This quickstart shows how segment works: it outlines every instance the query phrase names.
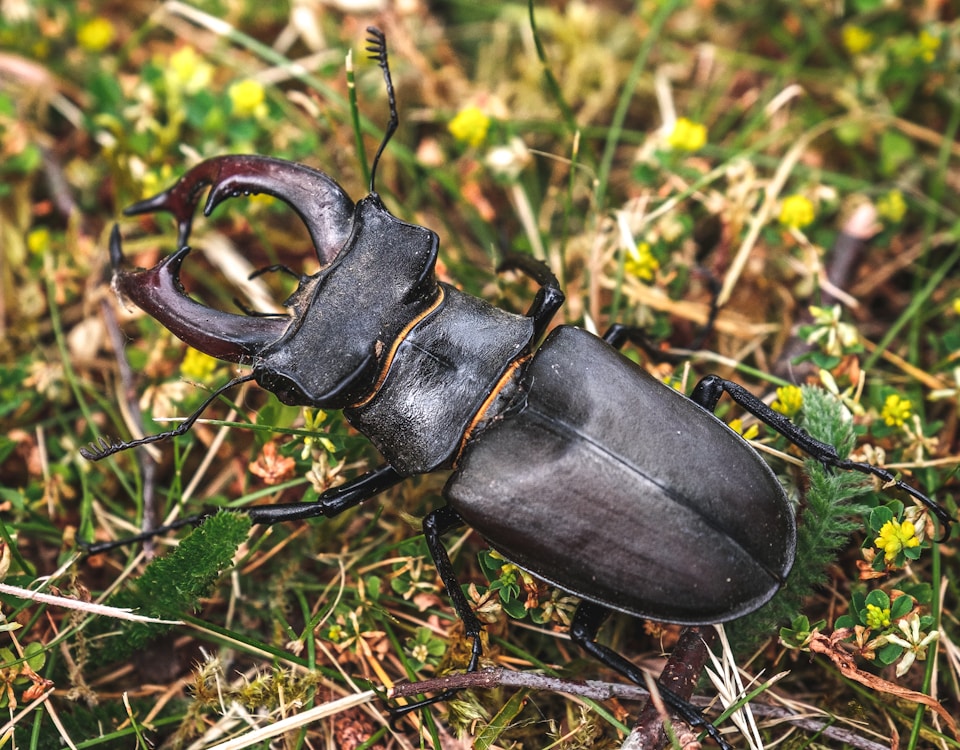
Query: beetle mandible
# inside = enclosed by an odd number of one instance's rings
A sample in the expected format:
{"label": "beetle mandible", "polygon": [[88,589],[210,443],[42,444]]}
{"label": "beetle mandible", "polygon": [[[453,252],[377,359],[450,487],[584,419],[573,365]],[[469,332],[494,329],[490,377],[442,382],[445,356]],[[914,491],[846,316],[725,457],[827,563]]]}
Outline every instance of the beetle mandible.
{"label": "beetle mandible", "polygon": [[[639,669],[595,640],[598,630],[610,611],[687,625],[721,623],[756,610],[778,590],[792,566],[796,536],[794,513],[777,478],[755,450],[711,413],[724,392],[825,466],[875,475],[921,501],[946,525],[952,520],[942,507],[880,467],[841,459],[833,447],[816,440],[735,383],[707,375],[688,398],[658,381],[618,352],[631,331],[616,325],[601,338],[567,325],[544,334],[564,298],[555,275],[543,264],[527,256],[510,255],[502,267],[522,272],[540,285],[525,316],[504,311],[435,279],[439,237],[429,229],[400,221],[387,210],[373,186],[377,163],[399,122],[383,34],[371,28],[368,49],[384,71],[391,118],[373,163],[369,195],[355,204],[331,177],[307,166],[264,156],[235,155],[212,158],[189,170],[173,187],[124,211],[128,215],[168,211],[178,221],[178,251],[149,270],[127,270],[116,226],[109,242],[115,289],[196,349],[251,370],[227,383],[175,429],[133,441],[99,442],[82,453],[94,461],[128,448],[185,433],[220,392],[252,379],[286,404],[342,410],[349,422],[377,446],[385,464],[308,502],[246,509],[255,524],[334,516],[419,473],[452,470],[444,491],[447,504],[430,512],[422,522],[428,548],[473,648],[468,670],[476,670],[481,652],[481,625],[460,588],[440,537],[457,526],[470,525],[507,559],[582,600],[571,624],[571,637],[588,652],[633,681],[643,682]],[[208,186],[205,215],[226,198],[263,192],[289,203],[308,227],[321,265],[286,301],[288,316],[256,317],[217,311],[187,297],[179,280],[195,209]],[[684,702],[668,693],[664,697],[689,720],[703,724]]]}

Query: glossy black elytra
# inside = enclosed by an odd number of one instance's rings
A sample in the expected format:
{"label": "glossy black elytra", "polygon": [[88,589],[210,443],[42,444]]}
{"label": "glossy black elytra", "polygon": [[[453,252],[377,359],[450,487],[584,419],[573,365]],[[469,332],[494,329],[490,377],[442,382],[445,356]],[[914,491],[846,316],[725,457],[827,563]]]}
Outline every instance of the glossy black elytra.
{"label": "glossy black elytra", "polygon": [[[252,379],[287,404],[343,410],[349,422],[374,443],[386,460],[382,466],[309,502],[247,509],[255,524],[338,515],[415,474],[452,469],[444,494],[448,504],[429,513],[422,525],[429,549],[473,647],[469,670],[478,668],[481,625],[462,592],[440,537],[451,529],[468,523],[510,561],[582,599],[571,626],[572,639],[604,663],[642,685],[643,677],[634,665],[596,641],[597,632],[610,610],[688,625],[724,622],[755,610],[778,590],[793,563],[796,534],[793,512],[779,481],[753,448],[711,414],[723,392],[826,466],[878,476],[926,505],[944,525],[952,521],[944,509],[882,468],[841,459],[833,447],[817,441],[736,384],[708,375],[687,398],[661,383],[617,352],[631,332],[616,325],[602,338],[565,325],[542,337],[564,298],[556,278],[545,265],[526,256],[510,256],[502,267],[526,273],[540,288],[525,316],[506,312],[437,280],[434,273],[439,241],[435,232],[394,218],[374,191],[355,204],[331,177],[313,168],[273,158],[243,155],[212,158],[191,169],[171,188],[126,210],[127,215],[169,211],[178,222],[180,250],[147,271],[126,269],[117,228],[110,245],[114,288],[194,348],[251,370],[226,384],[176,429],[137,440],[95,444],[83,454],[94,461],[128,448],[183,434],[222,390]],[[206,214],[228,197],[264,192],[289,203],[309,228],[321,265],[285,302],[289,315],[277,317],[239,315],[213,310],[187,297],[178,279],[195,209],[207,187]],[[372,169],[397,126],[397,115],[383,34],[372,28],[369,49],[384,69],[392,117]],[[722,746],[727,744],[689,705],[667,692],[666,698],[687,720],[704,726]]]}

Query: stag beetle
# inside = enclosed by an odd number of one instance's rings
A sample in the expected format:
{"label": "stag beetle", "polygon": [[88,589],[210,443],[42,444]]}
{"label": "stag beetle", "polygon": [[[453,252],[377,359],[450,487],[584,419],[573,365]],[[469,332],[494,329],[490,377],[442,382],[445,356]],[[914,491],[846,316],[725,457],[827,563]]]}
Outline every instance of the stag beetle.
{"label": "stag beetle", "polygon": [[[91,460],[186,432],[210,402],[226,389],[252,379],[286,404],[342,410],[349,422],[377,446],[385,464],[309,502],[246,509],[255,524],[335,516],[415,474],[452,470],[444,491],[447,504],[430,512],[422,522],[427,545],[473,648],[468,670],[476,670],[481,652],[481,625],[462,591],[440,537],[467,523],[507,559],[582,600],[573,619],[570,636],[589,653],[635,682],[643,682],[638,668],[595,640],[598,630],[610,611],[687,625],[722,623],[757,609],[778,590],[792,565],[796,538],[794,514],[783,488],[757,451],[711,413],[724,393],[827,467],[872,474],[915,497],[947,525],[952,519],[942,507],[880,467],[841,459],[832,446],[819,442],[736,384],[711,375],[700,381],[689,398],[656,380],[617,351],[631,336],[630,329],[616,325],[601,338],[572,326],[560,326],[543,336],[564,298],[556,278],[545,265],[526,256],[511,255],[502,266],[529,275],[540,287],[526,315],[507,312],[435,279],[439,237],[429,229],[401,221],[389,212],[373,187],[377,163],[399,122],[383,34],[372,28],[368,50],[384,72],[391,118],[373,163],[369,195],[355,204],[330,176],[306,166],[263,156],[235,155],[212,158],[189,170],[172,188],[126,209],[126,215],[168,212],[178,221],[178,251],[149,270],[127,270],[116,226],[109,241],[115,289],[196,349],[251,369],[225,385],[174,430],[127,442],[100,441],[82,452]],[[209,186],[205,215],[226,198],[263,192],[287,202],[308,226],[321,266],[284,302],[289,314],[277,318],[214,311],[187,296],[179,280],[195,208]],[[667,693],[668,702],[727,745],[685,702]]]}

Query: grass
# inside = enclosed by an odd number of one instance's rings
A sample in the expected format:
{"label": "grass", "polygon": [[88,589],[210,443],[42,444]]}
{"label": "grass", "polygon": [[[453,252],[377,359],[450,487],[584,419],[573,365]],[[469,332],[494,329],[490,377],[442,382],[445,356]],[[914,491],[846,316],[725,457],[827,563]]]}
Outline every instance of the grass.
{"label": "grass", "polygon": [[[787,383],[818,385],[835,395],[824,408],[805,390],[799,421],[833,414],[813,430],[852,430],[856,458],[882,463],[941,501],[954,515],[960,298],[956,173],[960,26],[905,3],[857,0],[839,15],[814,3],[539,3],[456,3],[361,17],[254,3],[164,4],[6,3],[0,13],[0,425],[0,569],[5,583],[72,598],[74,610],[0,593],[0,702],[11,747],[143,747],[162,740],[207,748],[230,736],[263,745],[253,725],[278,726],[288,747],[448,747],[460,731],[484,747],[618,747],[638,703],[575,698],[532,687],[477,689],[391,728],[373,688],[464,666],[468,649],[418,533],[420,518],[442,501],[443,476],[420,477],[337,519],[256,529],[228,527],[167,553],[186,531],[84,560],[77,541],[110,540],[210,507],[298,501],[378,463],[376,452],[335,413],[302,413],[253,386],[232,394],[184,439],[91,464],[77,449],[94,439],[167,429],[235,371],[193,354],[155,322],[118,304],[105,281],[108,233],[123,207],[165,188],[203,157],[240,152],[284,157],[325,170],[358,199],[387,116],[380,70],[363,54],[364,27],[375,22],[387,33],[401,125],[380,166],[376,187],[393,213],[440,234],[442,278],[510,310],[527,309],[531,289],[492,272],[502,250],[534,253],[557,272],[569,300],[557,320],[602,330],[613,321],[643,326],[666,348],[688,350],[708,315],[711,277],[722,291],[715,333],[681,365],[644,362],[651,371],[688,389],[710,371],[737,380],[793,416],[799,401]],[[948,719],[959,713],[956,533],[934,544],[935,529],[902,497],[872,490],[851,500],[855,515],[816,525],[819,492],[845,499],[857,489],[784,460],[785,442],[761,427],[758,439],[800,506],[802,592],[777,614],[731,629],[740,667],[755,676],[788,671],[752,702],[760,744],[849,746],[958,747]],[[447,538],[459,574],[487,626],[489,664],[620,684],[564,639],[574,601],[492,558],[476,534],[465,530]],[[308,235],[278,201],[232,200],[195,225],[184,275],[191,294],[223,309],[279,304],[297,285],[279,273],[247,285],[244,271],[278,263],[312,274],[317,264]],[[676,629],[614,617],[602,636],[636,662],[654,664]],[[124,252],[145,268],[175,249],[172,221],[123,220]],[[89,600],[183,622],[147,639],[142,626],[82,611]],[[916,693],[939,700],[948,718],[919,702]],[[719,416],[728,421],[744,416],[723,400]],[[814,566],[824,538],[838,549]],[[875,538],[893,543],[889,565]],[[853,672],[835,666],[840,656],[853,658]],[[865,220],[869,242],[854,237]],[[804,724],[786,713],[811,712]]]}

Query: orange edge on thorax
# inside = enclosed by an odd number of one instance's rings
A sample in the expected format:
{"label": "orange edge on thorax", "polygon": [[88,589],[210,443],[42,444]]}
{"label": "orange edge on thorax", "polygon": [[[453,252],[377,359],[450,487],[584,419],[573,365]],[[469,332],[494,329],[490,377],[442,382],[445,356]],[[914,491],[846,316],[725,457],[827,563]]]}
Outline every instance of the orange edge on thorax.
{"label": "orange edge on thorax", "polygon": [[371,392],[361,400],[346,408],[352,409],[358,409],[370,402],[378,393],[389,372],[397,351],[399,347],[413,328],[429,316],[442,305],[445,295],[443,287],[439,286],[439,293],[436,300],[425,310],[413,319],[406,325],[393,342],[388,352],[378,378]]}
{"label": "orange edge on thorax", "polygon": [[486,413],[499,395],[501,391],[513,378],[519,368],[531,359],[534,353],[529,352],[512,361],[482,404],[466,429],[456,452],[456,457],[454,461],[454,467],[468,441],[479,424],[486,417]]}

